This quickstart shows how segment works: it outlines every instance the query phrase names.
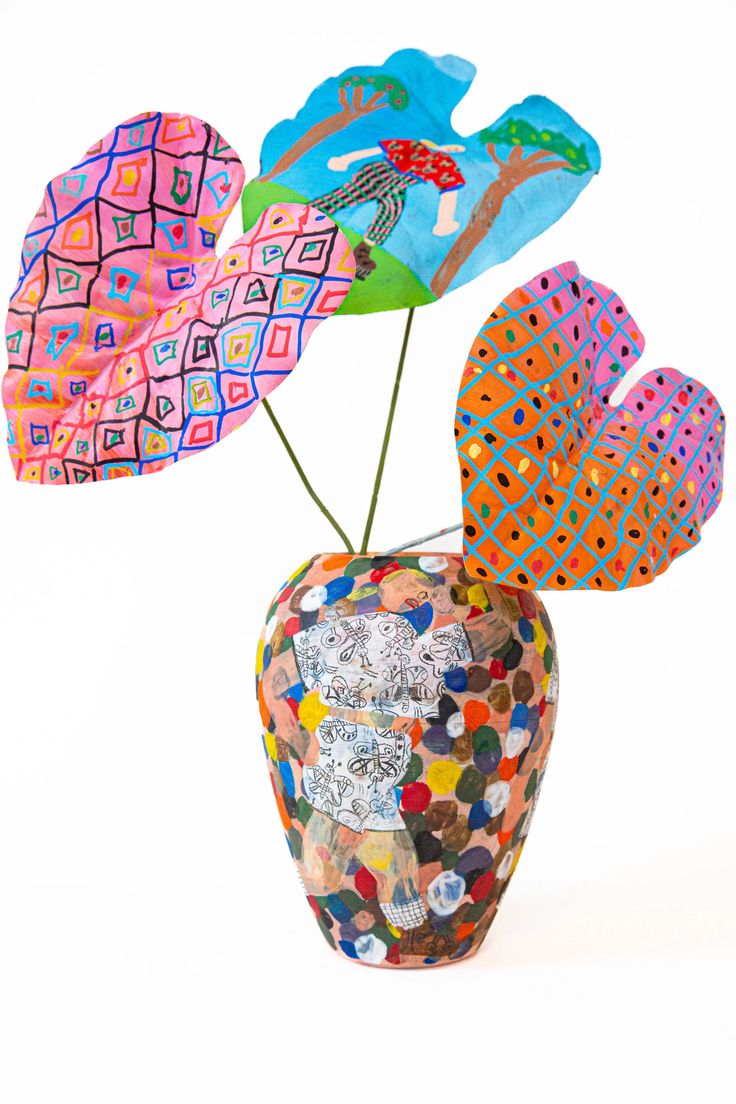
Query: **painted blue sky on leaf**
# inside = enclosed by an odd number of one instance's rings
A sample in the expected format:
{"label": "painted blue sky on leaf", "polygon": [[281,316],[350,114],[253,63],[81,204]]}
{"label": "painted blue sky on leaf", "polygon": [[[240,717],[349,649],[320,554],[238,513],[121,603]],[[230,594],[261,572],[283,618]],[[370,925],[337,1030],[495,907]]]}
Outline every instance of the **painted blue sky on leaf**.
{"label": "painted blue sky on leaf", "polygon": [[[403,50],[391,55],[382,66],[355,66],[322,83],[295,117],[272,128],[262,145],[262,176],[313,201],[347,188],[351,203],[330,213],[339,224],[363,235],[374,222],[379,198],[369,190],[397,186],[399,212],[380,245],[438,295],[462,285],[515,253],[520,247],[552,224],[568,209],[601,165],[597,142],[554,102],[536,94],[509,108],[494,122],[469,136],[459,135],[451,125],[451,113],[469,88],[476,71],[472,63],[451,55],[436,59],[418,50]],[[448,153],[464,182],[445,190],[454,192],[454,200],[447,199],[433,180],[400,170],[379,143],[394,139],[427,140],[430,146],[464,146]],[[523,146],[524,157],[536,153],[535,166],[521,165],[517,148],[516,185],[505,194],[488,232],[472,243],[468,224],[488,223],[488,188],[503,172],[514,146]],[[391,288],[384,285],[382,310],[409,303],[390,303]],[[379,162],[378,169],[358,176],[358,193],[369,197],[358,204],[355,175]],[[328,167],[330,161],[350,155],[354,160],[336,169]],[[401,178],[414,177],[402,192]],[[494,143],[493,156],[488,150],[489,131]],[[451,212],[449,218],[441,213],[445,203]]]}

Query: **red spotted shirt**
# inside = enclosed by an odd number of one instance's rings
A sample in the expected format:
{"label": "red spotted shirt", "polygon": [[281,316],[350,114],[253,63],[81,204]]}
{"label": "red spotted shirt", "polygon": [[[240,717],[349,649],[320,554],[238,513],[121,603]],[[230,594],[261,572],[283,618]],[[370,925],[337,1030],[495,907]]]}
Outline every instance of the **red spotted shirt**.
{"label": "red spotted shirt", "polygon": [[466,182],[456,163],[448,153],[442,150],[434,149],[418,140],[402,139],[381,140],[379,144],[389,162],[397,171],[411,175],[421,181],[434,183],[441,193],[462,187]]}

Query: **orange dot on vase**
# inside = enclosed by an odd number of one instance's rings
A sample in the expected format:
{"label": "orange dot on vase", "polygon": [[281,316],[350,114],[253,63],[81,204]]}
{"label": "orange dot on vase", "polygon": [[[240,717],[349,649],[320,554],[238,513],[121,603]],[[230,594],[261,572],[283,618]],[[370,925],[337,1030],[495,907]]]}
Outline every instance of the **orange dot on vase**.
{"label": "orange dot on vase", "polygon": [[326,558],[323,562],[323,569],[327,572],[342,570],[350,563],[353,558],[348,554],[336,554]]}
{"label": "orange dot on vase", "polygon": [[514,777],[517,772],[518,762],[518,757],[506,758],[502,759],[498,766],[497,771],[499,778],[504,781],[509,781]]}
{"label": "orange dot on vase", "polygon": [[473,732],[490,718],[490,711],[487,704],[482,701],[471,700],[466,703],[463,712],[466,725]]}

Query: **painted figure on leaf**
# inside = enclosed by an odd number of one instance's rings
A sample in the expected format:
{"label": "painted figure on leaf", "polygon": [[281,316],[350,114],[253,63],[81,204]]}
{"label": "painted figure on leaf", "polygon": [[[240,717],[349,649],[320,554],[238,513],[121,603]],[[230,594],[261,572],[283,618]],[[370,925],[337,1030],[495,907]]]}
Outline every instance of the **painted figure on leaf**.
{"label": "painted figure on leaf", "polygon": [[384,244],[397,224],[404,210],[406,193],[410,187],[424,183],[433,184],[439,193],[437,219],[432,232],[441,237],[457,232],[459,225],[455,220],[457,190],[465,185],[465,180],[450,152],[464,152],[465,147],[457,144],[438,146],[430,140],[391,139],[381,141],[378,146],[331,158],[327,167],[334,171],[343,171],[356,161],[370,159],[345,183],[323,196],[312,199],[311,204],[331,216],[341,210],[376,201],[376,212],[361,241],[354,249],[357,279],[365,279],[377,266],[370,258],[371,247]]}
{"label": "painted figure on leaf", "polygon": [[[458,57],[432,58],[418,50],[403,50],[391,56],[383,66],[353,69],[318,86],[294,119],[282,122],[267,135],[262,147],[262,174],[243,190],[243,226],[249,227],[266,204],[287,201],[308,201],[336,219],[355,251],[358,277],[340,312],[357,313],[416,306],[433,301],[505,259],[559,218],[597,171],[601,161],[595,140],[558,106],[542,96],[532,96],[506,111],[494,124],[465,139],[451,125],[451,113],[473,80],[475,67]],[[349,171],[358,161],[363,163],[335,186],[332,173]]]}

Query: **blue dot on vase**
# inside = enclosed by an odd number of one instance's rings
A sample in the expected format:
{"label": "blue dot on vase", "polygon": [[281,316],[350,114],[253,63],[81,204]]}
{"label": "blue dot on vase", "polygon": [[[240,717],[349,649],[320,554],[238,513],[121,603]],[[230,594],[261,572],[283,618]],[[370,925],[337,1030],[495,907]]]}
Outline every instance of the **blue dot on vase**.
{"label": "blue dot on vase", "polygon": [[468,826],[471,831],[481,828],[487,823],[490,818],[484,802],[482,800],[473,804],[470,809],[468,816]]}
{"label": "blue dot on vase", "polygon": [[289,762],[279,761],[278,766],[287,793],[293,798],[295,797],[295,782],[292,768]]}
{"label": "blue dot on vase", "polygon": [[450,690],[461,693],[465,691],[467,684],[467,674],[464,668],[458,667],[446,673],[445,679],[446,685]]}
{"label": "blue dot on vase", "polygon": [[350,909],[340,898],[337,894],[331,894],[327,896],[327,907],[331,914],[338,923],[342,924],[346,923],[352,919],[352,913]]}
{"label": "blue dot on vase", "polygon": [[324,605],[331,605],[350,594],[354,586],[354,579],[347,576],[342,576],[329,581],[325,588],[327,592]]}
{"label": "blue dot on vase", "polygon": [[526,643],[532,642],[534,637],[534,629],[532,624],[527,618],[521,618],[518,623],[518,628],[521,639]]}

